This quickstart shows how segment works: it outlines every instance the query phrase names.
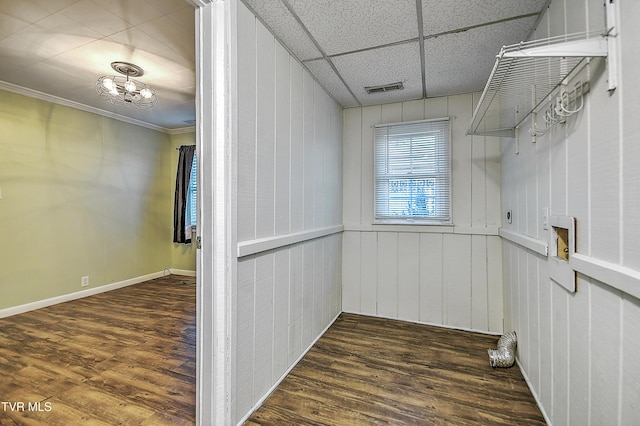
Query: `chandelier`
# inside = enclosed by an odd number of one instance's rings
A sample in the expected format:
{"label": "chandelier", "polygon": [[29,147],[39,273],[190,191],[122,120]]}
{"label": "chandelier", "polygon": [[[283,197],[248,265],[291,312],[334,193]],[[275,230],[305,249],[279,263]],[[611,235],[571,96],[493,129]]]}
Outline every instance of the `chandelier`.
{"label": "chandelier", "polygon": [[134,64],[126,62],[117,61],[111,63],[112,69],[123,75],[101,76],[96,83],[96,90],[102,99],[116,105],[122,105],[139,109],[147,109],[153,107],[156,103],[157,99],[154,91],[147,85],[130,77],[139,77],[144,75],[144,70],[140,67]]}

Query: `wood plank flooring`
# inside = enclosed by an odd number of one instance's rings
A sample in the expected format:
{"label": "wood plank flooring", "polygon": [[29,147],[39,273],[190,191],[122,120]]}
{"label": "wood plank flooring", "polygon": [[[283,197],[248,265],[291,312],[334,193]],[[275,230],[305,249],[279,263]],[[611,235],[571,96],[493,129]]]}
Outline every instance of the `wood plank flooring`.
{"label": "wood plank flooring", "polygon": [[178,425],[195,423],[195,345],[196,339],[195,278],[173,275],[120,289],[6,318],[0,321],[0,425]]}
{"label": "wood plank flooring", "polygon": [[247,420],[246,425],[298,425],[303,424],[326,425],[374,425],[378,424],[403,425],[545,425],[544,420],[518,368],[491,369],[486,349],[495,347],[498,337],[390,320],[347,314],[342,314],[257,411]]}

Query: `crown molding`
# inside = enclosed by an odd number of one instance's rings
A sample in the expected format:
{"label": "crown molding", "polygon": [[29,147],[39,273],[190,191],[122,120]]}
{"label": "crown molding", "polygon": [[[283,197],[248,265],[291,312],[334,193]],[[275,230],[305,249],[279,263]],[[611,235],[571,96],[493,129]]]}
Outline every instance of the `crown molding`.
{"label": "crown molding", "polygon": [[41,100],[72,108],[99,115],[109,118],[168,134],[173,134],[186,133],[195,131],[195,126],[191,126],[173,129],[160,126],[105,110],[83,104],[63,98],[42,92],[20,86],[0,80],[0,89],[6,91]]}

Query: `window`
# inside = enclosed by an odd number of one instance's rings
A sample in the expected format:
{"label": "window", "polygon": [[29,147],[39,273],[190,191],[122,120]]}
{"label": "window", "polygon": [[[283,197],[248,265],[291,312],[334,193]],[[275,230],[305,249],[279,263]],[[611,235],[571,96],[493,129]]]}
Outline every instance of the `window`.
{"label": "window", "polygon": [[196,227],[197,223],[197,154],[194,152],[189,183],[187,194],[187,199],[185,219],[185,229],[189,230]]}
{"label": "window", "polygon": [[379,223],[418,223],[441,224],[451,222],[450,203],[450,127],[448,118],[413,122],[379,125],[375,126],[375,220]]}

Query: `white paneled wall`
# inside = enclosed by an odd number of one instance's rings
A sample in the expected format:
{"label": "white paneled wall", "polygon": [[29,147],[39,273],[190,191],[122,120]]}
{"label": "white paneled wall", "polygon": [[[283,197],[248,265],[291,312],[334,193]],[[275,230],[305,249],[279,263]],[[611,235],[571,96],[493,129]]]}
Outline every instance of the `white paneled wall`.
{"label": "white paneled wall", "polygon": [[[503,309],[502,290],[502,261],[500,240],[496,233],[500,223],[500,142],[495,138],[470,137],[465,135],[476,100],[472,94],[358,108],[345,109],[344,114],[343,141],[344,169],[343,218],[345,229],[343,236],[343,286],[342,307],[344,311],[483,331],[502,332]],[[452,131],[452,186],[453,226],[427,226],[373,225],[373,125],[434,118],[451,117]]]}
{"label": "white paneled wall", "polygon": [[[533,144],[526,137],[520,140],[519,154],[515,155],[515,141],[506,139],[502,143],[502,190],[504,208],[514,209],[513,224],[503,224],[507,230],[547,242],[549,233],[542,228],[541,209],[549,208],[551,214],[574,216],[577,224],[577,251],[584,261],[578,264],[577,293],[570,293],[549,279],[546,257],[507,240],[503,242],[506,328],[515,329],[518,334],[518,360],[551,423],[555,425],[640,425],[640,301],[636,298],[640,291],[640,129],[640,84],[636,74],[640,63],[637,52],[640,29],[636,21],[640,13],[640,2],[619,0],[619,85],[614,93],[607,92],[607,64],[603,61],[593,60],[589,69],[591,88],[583,111],[570,118],[566,125],[557,125],[550,133]],[[601,0],[553,0],[534,37],[538,38],[604,28],[604,8]]]}
{"label": "white paneled wall", "polygon": [[238,281],[232,304],[235,327],[233,334],[235,351],[232,422],[236,423],[248,415],[341,311],[341,285],[342,239],[341,235],[342,195],[342,110],[321,88],[242,3],[238,2],[238,123],[237,228],[239,255],[237,266]]}

